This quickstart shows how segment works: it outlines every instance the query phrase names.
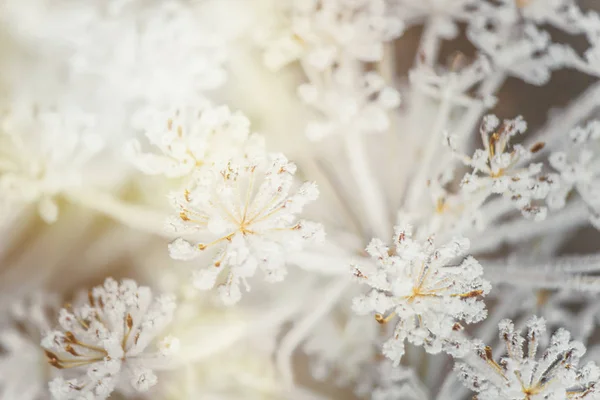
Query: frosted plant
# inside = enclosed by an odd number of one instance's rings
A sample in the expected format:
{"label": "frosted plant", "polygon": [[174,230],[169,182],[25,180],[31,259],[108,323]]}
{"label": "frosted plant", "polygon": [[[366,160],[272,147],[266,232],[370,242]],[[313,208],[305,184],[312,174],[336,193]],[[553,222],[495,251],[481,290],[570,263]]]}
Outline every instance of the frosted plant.
{"label": "frosted plant", "polygon": [[144,392],[156,384],[157,378],[153,371],[165,363],[165,357],[169,355],[176,349],[177,341],[168,335],[156,344],[157,351],[152,352],[148,349],[171,321],[175,307],[174,299],[169,296],[163,296],[153,299],[149,287],[139,287],[132,279],[118,282],[108,277],[102,286],[95,287],[88,293],[87,300],[68,308],[61,309],[59,316],[60,329],[48,332],[42,342],[49,364],[58,369],[84,369],[79,377],[68,379],[59,376],[50,382],[50,391],[55,399],[77,399],[81,398],[106,399],[116,387],[130,387],[139,392]]}
{"label": "frosted plant", "polygon": [[600,369],[592,362],[580,367],[578,362],[586,350],[581,342],[571,341],[569,332],[561,328],[552,335],[548,346],[537,360],[536,358],[540,342],[543,343],[546,326],[544,319],[533,317],[528,321],[526,337],[521,336],[515,329],[512,320],[503,320],[499,325],[499,334],[506,347],[506,354],[497,361],[494,358],[491,348],[480,343],[475,346],[475,354],[464,362],[458,363],[455,368],[461,379],[470,389],[478,393],[477,398],[482,400],[495,399],[501,400],[574,399],[588,399],[597,398],[599,391],[597,384],[600,374]]}
{"label": "frosted plant", "polygon": [[50,329],[50,317],[58,309],[56,299],[51,296],[38,292],[30,297],[14,303],[10,311],[9,320],[5,322],[0,322],[0,399],[7,400],[18,398],[25,400],[44,400],[49,398],[46,388],[48,378],[51,374],[43,353],[39,346],[42,335]]}
{"label": "frosted plant", "polygon": [[[551,189],[556,187],[555,181],[557,177],[541,174],[542,163],[534,163],[521,167],[519,165],[531,158],[534,153],[542,149],[544,144],[540,142],[527,149],[520,145],[509,147],[511,138],[526,131],[527,126],[521,117],[511,120],[505,120],[501,125],[497,116],[489,115],[484,118],[480,131],[484,148],[476,150],[472,157],[458,155],[466,165],[473,168],[473,173],[466,174],[461,181],[462,188],[484,201],[492,194],[500,194],[512,200],[524,215],[539,220],[545,219],[547,212],[545,206],[538,205],[533,202],[545,199]],[[453,143],[454,137],[448,136],[448,143],[450,147],[454,147]]]}
{"label": "frosted plant", "polygon": [[48,223],[55,222],[59,212],[56,198],[69,190],[83,186],[85,164],[103,148],[102,139],[94,130],[94,121],[93,117],[75,109],[57,109],[37,107],[33,104],[22,103],[4,115],[0,129],[0,193],[2,198],[0,204],[6,211],[6,207],[32,204],[36,205],[40,216]]}
{"label": "frosted plant", "polygon": [[[4,0],[0,9],[0,108],[4,110],[0,133],[0,319],[0,396],[12,398],[129,398],[183,399],[270,398],[330,400],[352,396],[377,400],[405,399],[466,400],[474,395],[458,380],[461,375],[481,399],[597,399],[597,368],[579,365],[585,343],[590,361],[598,358],[600,261],[594,225],[600,225],[597,182],[600,36],[598,4],[583,0]],[[59,329],[47,332],[41,349],[33,346],[46,326],[28,311],[16,320],[6,310],[17,294],[43,285],[70,299],[74,287],[116,273],[145,283],[108,281],[59,313]],[[151,297],[150,289],[173,292],[184,304],[174,316],[172,299]],[[160,340],[167,323],[181,340],[178,357],[165,357],[179,345],[175,339]],[[498,349],[497,325],[508,354],[497,359],[483,343]],[[530,314],[539,315],[523,339],[507,319],[520,329]],[[59,368],[39,367],[40,356]],[[547,341],[543,326],[557,332]]]}
{"label": "frosted plant", "polygon": [[390,40],[402,33],[403,24],[395,14],[389,12],[390,6],[386,0],[287,0],[276,4],[282,14],[281,21],[275,21],[271,29],[261,34],[266,50],[264,54],[265,64],[272,69],[277,69],[300,58],[309,67],[321,72],[332,67],[340,60],[354,59],[366,62],[378,61],[382,58],[384,51],[382,43]]}
{"label": "frosted plant", "polygon": [[[394,247],[391,251],[380,239],[374,239],[366,249],[377,265],[356,267],[353,275],[373,288],[371,292],[354,300],[354,309],[360,313],[377,312],[376,320],[381,323],[385,323],[397,317],[399,320],[392,336],[383,346],[383,353],[398,365],[404,353],[404,341],[423,346],[429,353],[436,353],[443,350],[453,354],[459,354],[465,351],[465,344],[457,332],[462,330],[459,320],[469,323],[477,322],[487,317],[483,302],[479,298],[490,291],[490,284],[482,278],[483,268],[473,257],[467,257],[457,265],[451,265],[453,259],[464,256],[469,247],[468,239],[458,238],[439,248],[434,248],[434,240],[432,236],[422,243],[412,239],[412,227],[408,225],[400,225],[395,228]],[[382,314],[391,310],[390,314],[384,317]]]}
{"label": "frosted plant", "polygon": [[198,232],[206,235],[207,240],[195,244],[179,237],[168,246],[171,256],[176,259],[186,260],[195,258],[207,251],[217,250],[212,262],[206,262],[206,267],[196,270],[194,279],[195,285],[201,289],[209,289],[214,286],[218,277],[224,269],[229,269],[226,281],[219,290],[224,301],[230,304],[237,302],[241,296],[240,285],[253,276],[258,266],[265,272],[267,280],[274,282],[282,280],[286,273],[285,265],[287,253],[300,250],[310,242],[322,240],[324,234],[320,225],[312,222],[297,219],[296,215],[310,202],[316,199],[318,192],[315,183],[306,183],[299,187],[295,194],[291,193],[296,166],[280,154],[238,162],[232,161],[222,168],[211,168],[198,175],[192,187],[172,196],[172,203],[179,216],[171,220],[171,226],[177,232]]}
{"label": "frosted plant", "polygon": [[204,100],[192,105],[162,109],[148,108],[140,112],[136,117],[136,125],[143,129],[148,141],[159,149],[162,154],[144,153],[141,149],[141,143],[135,139],[127,143],[126,154],[135,166],[143,172],[150,175],[161,174],[171,178],[186,176],[205,165],[209,166],[216,165],[220,167],[226,164],[230,159],[244,156],[244,150],[261,152],[262,148],[260,137],[250,135],[250,121],[239,112],[233,113],[226,106],[212,107]]}

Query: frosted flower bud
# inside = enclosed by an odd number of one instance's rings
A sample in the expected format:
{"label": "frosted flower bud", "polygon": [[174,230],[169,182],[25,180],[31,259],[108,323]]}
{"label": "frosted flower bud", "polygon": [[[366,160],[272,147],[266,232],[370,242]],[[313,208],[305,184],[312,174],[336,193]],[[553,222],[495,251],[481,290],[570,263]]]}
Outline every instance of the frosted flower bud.
{"label": "frosted flower bud", "polygon": [[69,369],[81,371],[78,377],[67,381],[59,377],[50,382],[50,391],[56,400],[65,400],[87,398],[95,400],[107,398],[113,390],[127,382],[137,391],[146,391],[156,383],[156,377],[147,365],[156,365],[154,361],[162,359],[170,353],[167,349],[176,346],[176,341],[170,337],[156,344],[158,351],[148,351],[157,337],[171,321],[175,308],[174,300],[169,296],[153,298],[150,289],[146,287],[138,287],[134,281],[126,280],[118,282],[108,277],[103,286],[98,286],[89,291],[87,298],[74,306],[61,310],[59,320],[60,328],[47,334],[41,342],[50,365],[60,370]]}
{"label": "frosted flower bud", "polygon": [[169,245],[170,256],[176,259],[191,259],[207,252],[214,256],[213,263],[194,271],[194,284],[200,289],[210,289],[215,285],[221,272],[228,270],[227,278],[220,286],[219,292],[224,300],[230,303],[237,302],[242,294],[238,286],[252,276],[257,268],[262,269],[269,281],[280,281],[285,274],[285,261],[287,253],[300,250],[309,243],[322,241],[324,237],[322,225],[297,219],[306,204],[315,200],[319,193],[314,183],[304,183],[293,193],[295,166],[282,155],[272,155],[263,159],[247,160],[240,163],[231,162],[223,169],[211,168],[198,175],[193,186],[180,193],[174,193],[170,199],[181,220],[185,232],[195,231],[207,240],[200,242],[191,242],[180,237]]}

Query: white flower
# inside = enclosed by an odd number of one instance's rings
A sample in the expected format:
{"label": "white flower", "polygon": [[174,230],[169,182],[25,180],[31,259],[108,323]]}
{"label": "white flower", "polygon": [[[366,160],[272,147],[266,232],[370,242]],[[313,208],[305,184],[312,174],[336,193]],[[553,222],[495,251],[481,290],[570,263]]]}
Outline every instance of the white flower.
{"label": "white flower", "polygon": [[55,198],[71,189],[80,187],[84,182],[84,166],[103,148],[103,141],[93,133],[95,122],[91,116],[75,109],[63,109],[39,108],[32,104],[18,103],[1,119],[0,132],[0,207],[10,209],[11,205],[36,204],[41,217],[48,223],[54,222],[58,216],[58,206]]}
{"label": "white flower", "polygon": [[272,32],[264,34],[265,38],[261,40],[265,46],[264,63],[271,69],[278,69],[293,61],[300,60],[316,70],[324,70],[331,67],[340,59],[352,59],[368,62],[379,61],[383,55],[383,43],[393,39],[402,33],[403,24],[395,14],[390,12],[385,0],[290,0],[283,2],[277,2],[277,7],[284,3],[283,10],[289,21],[281,21],[282,28],[272,27]]}
{"label": "white flower", "polygon": [[384,132],[389,129],[390,124],[389,111],[397,107],[400,103],[400,95],[395,89],[386,85],[384,79],[375,72],[369,72],[360,76],[354,76],[349,69],[337,69],[332,75],[332,79],[329,86],[320,90],[318,86],[308,83],[302,85],[297,89],[301,99],[319,114],[320,120],[308,122],[306,133],[309,139],[317,141],[334,134],[346,134],[350,130],[371,133]]}
{"label": "white flower", "polygon": [[232,113],[227,106],[212,107],[204,100],[197,104],[171,108],[166,110],[149,107],[136,115],[134,124],[143,130],[149,142],[160,150],[162,154],[143,153],[139,140],[132,140],[126,147],[126,154],[138,169],[147,174],[162,174],[171,178],[186,176],[204,165],[225,165],[230,159],[242,156],[248,152],[263,150],[261,137],[250,135],[250,121],[240,112]]}
{"label": "white flower", "polygon": [[[490,284],[482,278],[482,266],[472,257],[466,257],[456,266],[452,262],[455,258],[463,257],[469,246],[468,239],[458,238],[439,248],[434,247],[433,237],[428,238],[423,244],[413,240],[410,226],[396,226],[395,231],[395,249],[391,250],[379,239],[373,239],[366,250],[375,261],[375,265],[356,267],[354,273],[359,280],[370,285],[373,289],[369,294],[357,297],[354,301],[354,310],[362,314],[375,311],[377,322],[385,323],[396,316],[400,318],[393,335],[384,345],[384,353],[398,365],[404,352],[404,340],[423,346],[429,353],[436,353],[442,350],[452,353],[462,352],[462,339],[457,335],[457,331],[462,329],[458,322],[462,320],[470,324],[486,318],[485,304],[478,298],[490,292]],[[385,317],[380,315],[392,309],[391,315]]]}
{"label": "white flower", "polygon": [[296,214],[300,213],[305,205],[318,197],[318,191],[314,183],[306,183],[299,187],[295,194],[290,194],[297,167],[280,154],[252,160],[243,160],[239,163],[231,162],[222,169],[214,168],[207,169],[196,178],[194,187],[172,197],[172,202],[180,217],[171,220],[171,227],[177,231],[201,232],[208,240],[193,244],[179,237],[169,245],[171,256],[176,259],[193,259],[208,250],[219,249],[212,263],[195,273],[195,285],[201,289],[209,289],[214,286],[218,276],[224,269],[229,268],[227,282],[219,288],[223,300],[230,304],[238,301],[241,295],[239,284],[254,275],[257,266],[265,272],[269,281],[280,281],[285,275],[286,253],[300,250],[309,242],[323,239],[322,227],[318,224],[297,219]]}
{"label": "white flower", "polygon": [[43,338],[42,342],[49,364],[59,369],[81,368],[85,370],[80,377],[67,380],[61,377],[57,378],[50,382],[50,391],[56,400],[82,399],[106,399],[115,388],[126,381],[137,391],[146,391],[157,382],[153,369],[161,366],[160,362],[164,363],[163,352],[149,352],[148,348],[158,335],[171,321],[175,308],[174,298],[167,296],[162,296],[153,300],[150,288],[140,287],[132,280],[124,280],[119,283],[108,277],[102,286],[95,287],[88,293],[87,300],[72,308],[61,309],[59,316],[60,330],[51,331]]}
{"label": "white flower", "polygon": [[539,220],[544,219],[547,213],[546,207],[535,202],[546,198],[551,190],[557,185],[557,177],[553,175],[541,175],[542,164],[531,164],[525,167],[521,165],[535,153],[543,148],[544,143],[538,143],[528,150],[520,145],[509,146],[511,138],[526,131],[527,126],[524,120],[520,116],[512,120],[505,120],[501,125],[498,118],[493,115],[488,115],[483,120],[480,129],[484,149],[477,149],[471,158],[458,154],[453,147],[451,137],[447,141],[457,157],[462,160],[464,164],[473,168],[473,172],[465,175],[461,182],[461,186],[464,191],[480,196],[482,203],[490,194],[500,194],[511,200],[524,216]]}
{"label": "white flower", "polygon": [[536,358],[539,345],[545,338],[546,325],[543,318],[532,317],[527,324],[527,333],[524,338],[516,331],[511,320],[502,320],[499,325],[499,337],[506,345],[506,353],[498,361],[494,360],[491,348],[481,343],[476,344],[474,356],[456,365],[455,369],[466,386],[478,393],[477,398],[483,400],[533,400],[596,399],[600,393],[598,382],[600,370],[593,362],[579,368],[579,359],[585,352],[585,348],[581,342],[571,341],[569,332],[561,328],[552,335],[548,346],[539,359]]}

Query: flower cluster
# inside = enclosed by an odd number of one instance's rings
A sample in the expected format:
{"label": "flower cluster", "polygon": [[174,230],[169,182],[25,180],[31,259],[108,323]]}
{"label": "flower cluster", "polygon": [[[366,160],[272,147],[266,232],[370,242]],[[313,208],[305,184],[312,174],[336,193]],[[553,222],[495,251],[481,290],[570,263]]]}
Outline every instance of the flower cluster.
{"label": "flower cluster", "polygon": [[162,154],[144,153],[141,149],[142,145],[136,138],[127,144],[126,153],[131,162],[141,171],[151,175],[162,174],[170,178],[188,176],[201,167],[216,165],[220,168],[230,160],[244,155],[244,148],[251,152],[254,146],[259,153],[262,148],[260,137],[250,135],[250,121],[239,112],[232,113],[227,106],[214,107],[204,101],[199,101],[197,106],[190,104],[183,107],[173,107],[166,109],[147,108],[136,115],[135,125],[142,129],[149,142],[160,150]]}
{"label": "flower cluster", "polygon": [[[464,256],[469,247],[469,239],[457,238],[443,246],[435,248],[433,236],[422,242],[412,239],[412,227],[408,225],[400,225],[395,228],[394,249],[389,249],[380,239],[373,239],[366,250],[374,261],[374,265],[354,266],[354,274],[360,282],[364,282],[374,289],[366,295],[357,297],[354,301],[354,310],[360,313],[377,312],[376,319],[379,323],[385,323],[397,316],[399,320],[392,337],[384,345],[383,352],[398,365],[404,353],[404,340],[423,346],[429,353],[436,353],[443,350],[453,354],[459,354],[465,351],[464,341],[460,334],[462,327],[459,321],[470,323],[479,321],[487,317],[484,305],[480,298],[488,293],[491,288],[490,284],[482,278],[483,268],[473,257],[466,257],[457,265],[452,264],[453,260]],[[392,312],[385,317],[381,314],[390,311]]]}
{"label": "flower cluster", "polygon": [[597,156],[599,150],[598,145],[600,137],[600,121],[594,120],[582,127],[576,127],[568,134],[572,145],[565,151],[554,151],[549,158],[550,165],[560,174],[560,186],[548,197],[549,205],[554,208],[563,208],[566,203],[566,197],[574,188],[588,205],[591,212],[590,220],[594,226],[600,228],[600,166]]}
{"label": "flower cluster", "polygon": [[0,212],[8,212],[13,205],[35,204],[41,217],[48,223],[56,221],[59,212],[56,197],[82,185],[84,166],[104,147],[101,137],[94,132],[94,120],[91,116],[76,110],[56,110],[48,107],[42,108],[33,105],[21,104],[3,116],[0,130]]}
{"label": "flower cluster", "polygon": [[499,336],[506,346],[506,354],[497,361],[494,359],[491,348],[481,343],[476,343],[473,356],[457,364],[455,368],[463,382],[472,390],[478,393],[477,398],[483,400],[508,400],[577,399],[581,400],[597,398],[600,391],[597,383],[600,376],[600,370],[593,361],[579,368],[579,360],[586,350],[582,343],[571,340],[569,332],[561,328],[552,335],[548,346],[539,359],[536,359],[538,349],[545,336],[546,326],[545,319],[534,317],[527,322],[527,333],[525,337],[516,332],[512,320],[503,320],[499,325]]}
{"label": "flower cluster", "polygon": [[203,241],[194,243],[179,237],[168,246],[172,258],[183,260],[193,259],[208,251],[217,250],[213,260],[195,272],[194,283],[199,289],[209,289],[214,286],[218,277],[224,269],[229,269],[226,281],[220,286],[219,291],[224,301],[230,304],[237,302],[241,298],[240,283],[245,283],[259,267],[265,272],[268,281],[274,282],[282,280],[286,273],[285,265],[287,253],[300,250],[308,243],[322,240],[324,235],[321,225],[311,222],[297,219],[296,215],[310,202],[316,199],[318,192],[315,183],[306,183],[299,187],[295,193],[291,194],[296,166],[280,154],[238,162],[230,161],[223,169],[211,168],[196,176],[193,186],[173,195],[171,199],[178,216],[170,220],[170,227],[177,233],[198,233],[207,238]]}
{"label": "flower cluster", "polygon": [[[539,163],[533,163],[526,166],[520,166],[545,146],[542,142],[536,143],[529,150],[520,145],[509,147],[511,138],[526,131],[527,126],[521,116],[513,120],[505,120],[501,125],[498,118],[492,115],[487,115],[481,125],[480,131],[484,148],[476,150],[472,157],[457,154],[464,164],[473,168],[473,173],[468,173],[462,178],[461,185],[463,189],[484,201],[492,194],[500,194],[511,200],[524,216],[539,220],[545,219],[547,212],[546,207],[535,203],[546,198],[552,189],[556,187],[554,175],[541,175],[543,165]],[[448,137],[448,145],[454,149],[452,137]]]}
{"label": "flower cluster", "polygon": [[86,372],[77,378],[67,379],[59,377],[50,382],[50,391],[56,400],[81,399],[105,399],[119,386],[123,386],[123,376],[127,377],[129,386],[140,392],[146,391],[156,383],[157,379],[151,367],[160,368],[169,354],[176,350],[177,340],[169,336],[154,344],[158,347],[158,351],[152,352],[147,351],[157,336],[171,321],[175,307],[174,298],[164,295],[153,300],[150,288],[140,287],[132,280],[124,280],[120,282],[108,278],[102,286],[95,287],[88,293],[87,300],[71,307],[61,309],[59,316],[60,330],[49,331],[42,341],[49,364],[58,369],[84,368]]}
{"label": "flower cluster", "polygon": [[[284,20],[275,22],[270,32],[264,32],[262,40],[265,45],[264,62],[270,69],[278,69],[293,61],[300,59],[313,69],[321,71],[331,68],[341,60],[353,59],[368,62],[379,61],[383,56],[383,43],[396,37],[402,33],[403,25],[400,19],[393,13],[389,13],[390,6],[386,0],[287,0],[276,4],[284,10]],[[278,29],[278,25],[284,25]]]}

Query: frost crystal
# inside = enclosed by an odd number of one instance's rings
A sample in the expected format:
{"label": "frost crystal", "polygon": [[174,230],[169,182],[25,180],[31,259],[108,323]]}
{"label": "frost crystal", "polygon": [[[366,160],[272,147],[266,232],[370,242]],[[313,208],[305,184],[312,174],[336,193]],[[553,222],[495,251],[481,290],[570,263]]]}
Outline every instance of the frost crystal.
{"label": "frost crystal", "polygon": [[83,185],[83,169],[86,163],[101,150],[103,143],[99,136],[92,133],[94,126],[94,118],[76,110],[55,110],[48,108],[39,109],[32,105],[21,104],[10,111],[1,119],[0,135],[0,211],[16,204],[36,204],[41,217],[48,223],[56,221],[58,214],[58,208],[55,198],[66,191]]}
{"label": "frost crystal", "polygon": [[239,112],[232,113],[227,106],[213,107],[206,103],[195,107],[190,105],[168,109],[147,108],[136,116],[136,125],[143,129],[148,141],[159,149],[162,154],[143,153],[139,140],[133,140],[126,146],[126,153],[137,168],[148,175],[162,174],[171,178],[190,175],[196,169],[205,165],[223,165],[233,158],[242,156],[245,151],[262,150],[262,142],[260,138],[250,135],[250,121]]}
{"label": "frost crystal", "polygon": [[[469,256],[457,265],[451,265],[455,258],[464,256],[469,247],[469,240],[460,237],[437,249],[431,236],[423,244],[412,239],[412,227],[407,225],[395,227],[395,249],[391,250],[379,239],[373,239],[366,250],[375,262],[375,265],[354,267],[354,275],[361,281],[370,285],[373,289],[369,294],[357,297],[354,301],[354,310],[359,313],[377,312],[375,320],[384,324],[396,316],[400,318],[393,335],[384,345],[384,353],[398,365],[404,352],[404,340],[423,346],[429,353],[436,353],[443,350],[453,354],[460,354],[463,350],[464,341],[457,332],[463,329],[459,323],[462,319],[468,323],[480,321],[487,315],[480,297],[488,293],[491,288],[490,284],[482,278],[483,269],[475,259]],[[389,310],[393,310],[386,318],[381,315]]]}
{"label": "frost crystal", "polygon": [[162,296],[153,300],[150,288],[140,287],[132,280],[124,280],[119,283],[109,277],[102,286],[95,287],[88,293],[87,300],[76,306],[61,309],[59,316],[60,330],[51,331],[43,338],[42,342],[49,364],[58,369],[85,368],[85,372],[80,377],[67,380],[60,376],[49,383],[50,393],[58,400],[83,399],[106,399],[112,391],[123,383],[123,374],[133,389],[140,392],[146,391],[156,383],[157,379],[153,371],[165,362],[165,349],[174,348],[173,340],[169,339],[161,344],[156,344],[159,352],[149,352],[148,348],[158,335],[171,321],[175,308],[174,298],[167,296]]}
{"label": "frost crystal", "polygon": [[570,333],[560,327],[552,336],[548,346],[538,360],[536,356],[540,342],[544,340],[546,324],[543,318],[532,317],[527,324],[527,333],[525,337],[516,332],[512,320],[502,320],[499,325],[499,338],[505,343],[506,353],[498,361],[494,360],[491,348],[479,342],[475,346],[474,354],[463,362],[458,363],[455,369],[463,383],[472,390],[478,393],[477,398],[481,400],[528,400],[595,399],[600,393],[598,382],[600,370],[593,362],[579,368],[579,359],[586,351],[582,343],[570,340]]}
{"label": "frost crystal", "polygon": [[216,256],[208,266],[195,272],[195,285],[201,289],[211,289],[215,284],[218,276],[224,269],[229,268],[227,280],[219,289],[222,298],[228,305],[236,302],[241,298],[240,283],[253,276],[258,266],[264,271],[268,281],[274,282],[282,280],[286,272],[285,268],[286,254],[301,249],[309,242],[321,240],[324,235],[321,225],[297,219],[296,215],[301,212],[304,206],[318,197],[318,191],[314,183],[304,183],[295,194],[290,194],[297,168],[282,155],[278,154],[252,160],[243,160],[238,163],[231,161],[223,169],[211,168],[198,175],[192,188],[172,196],[172,202],[179,215],[171,220],[171,228],[180,233],[198,232],[208,239],[199,243],[191,243],[179,237],[169,247],[171,257],[182,260],[188,260],[199,256],[208,250],[218,249]]}
{"label": "frost crystal", "polygon": [[[547,212],[546,207],[535,202],[545,199],[549,193],[556,185],[556,175],[541,175],[542,164],[534,163],[525,167],[520,165],[531,158],[532,154],[542,149],[544,144],[539,142],[530,149],[526,149],[520,145],[514,145],[510,148],[510,140],[516,135],[525,132],[527,125],[521,116],[513,120],[506,120],[501,124],[497,117],[488,114],[484,119],[480,129],[484,149],[477,149],[471,158],[454,152],[466,165],[473,168],[473,173],[468,173],[462,178],[461,186],[464,190],[483,201],[493,194],[500,194],[511,200],[524,216],[539,220],[545,219]],[[448,144],[453,149],[452,137],[448,137]]]}

